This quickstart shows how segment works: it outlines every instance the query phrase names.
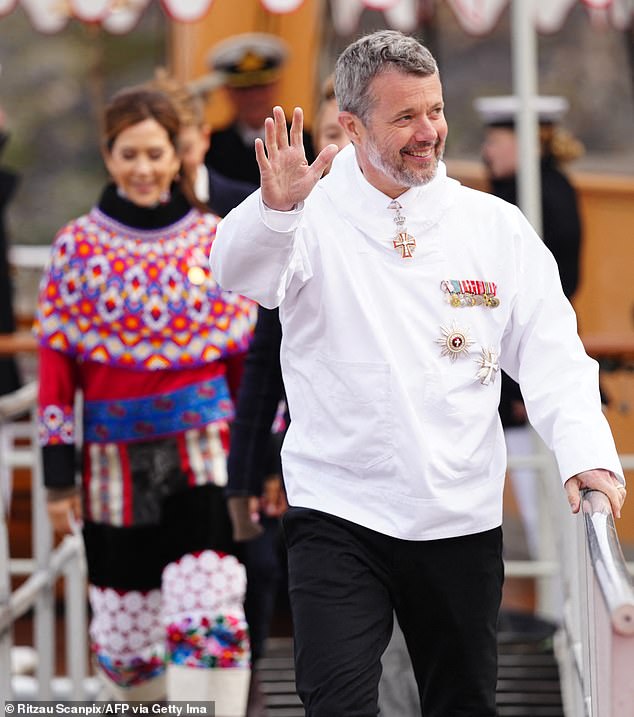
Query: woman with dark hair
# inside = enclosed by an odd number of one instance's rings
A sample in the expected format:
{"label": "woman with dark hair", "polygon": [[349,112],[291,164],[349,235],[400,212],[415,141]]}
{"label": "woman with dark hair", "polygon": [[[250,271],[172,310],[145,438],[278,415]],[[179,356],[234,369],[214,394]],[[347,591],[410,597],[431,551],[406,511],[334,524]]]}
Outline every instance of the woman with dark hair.
{"label": "woman with dark hair", "polygon": [[[253,330],[256,305],[238,295],[222,292],[210,274],[206,260],[219,219],[198,202],[185,176],[180,176],[177,142],[180,126],[177,111],[164,93],[135,87],[116,94],[105,110],[102,153],[111,180],[94,209],[59,230],[41,286],[35,328],[40,344],[39,420],[49,515],[57,533],[69,532],[74,521],[83,520],[92,613],[90,636],[97,669],[106,686],[104,696],[126,700],[187,699],[215,700],[217,716],[243,715],[249,681],[249,640],[243,609],[245,570],[236,558],[224,495],[229,427],[244,354]],[[81,391],[81,490],[75,481],[78,432],[74,407],[76,392]]]}

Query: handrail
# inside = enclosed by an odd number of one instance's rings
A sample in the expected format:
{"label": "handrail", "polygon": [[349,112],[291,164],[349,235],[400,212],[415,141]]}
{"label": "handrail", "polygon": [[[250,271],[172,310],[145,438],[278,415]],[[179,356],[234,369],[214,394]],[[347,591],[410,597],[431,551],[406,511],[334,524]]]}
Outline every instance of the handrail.
{"label": "handrail", "polygon": [[621,635],[634,635],[634,591],[619,541],[609,501],[606,495],[597,491],[584,491],[582,506],[590,560],[609,613],[613,629]]}
{"label": "handrail", "polygon": [[0,397],[0,421],[11,421],[29,411],[33,408],[37,395],[37,382],[31,382],[11,393]]}
{"label": "handrail", "polygon": [[[57,692],[54,674],[54,623],[55,619],[54,586],[57,579],[64,576],[67,629],[66,662],[70,678],[66,693],[71,699],[80,700],[87,696],[86,673],[87,662],[86,575],[83,541],[79,535],[67,536],[60,545],[52,550],[50,526],[46,517],[44,493],[41,477],[41,465],[36,436],[35,411],[38,387],[36,381],[0,399],[0,479],[5,482],[7,473],[18,467],[31,468],[32,523],[34,554],[30,563],[27,580],[15,590],[11,591],[10,576],[25,572],[14,568],[14,562],[9,559],[8,535],[4,506],[4,491],[0,489],[0,700],[24,696],[16,693],[11,674],[12,623],[32,607],[34,611],[34,635],[37,658],[36,691],[29,695],[41,699],[50,699]],[[14,421],[25,414],[31,414],[30,424]],[[16,439],[29,439],[29,446],[13,446]]]}
{"label": "handrail", "polygon": [[52,553],[49,565],[46,569],[39,569],[30,574],[26,581],[17,588],[11,595],[8,605],[0,605],[0,633],[8,629],[13,621],[22,616],[34,606],[38,592],[53,584],[55,580],[62,574],[66,565],[77,559],[77,554],[84,550],[81,535],[68,535]]}
{"label": "handrail", "polygon": [[[561,520],[559,548],[564,594],[561,628],[555,639],[556,652],[559,664],[566,717],[634,717],[634,682],[631,677],[631,666],[634,662],[634,591],[618,538],[609,500],[603,493],[596,491],[583,491],[581,515],[569,520]],[[631,462],[633,456],[623,456],[625,464]]]}

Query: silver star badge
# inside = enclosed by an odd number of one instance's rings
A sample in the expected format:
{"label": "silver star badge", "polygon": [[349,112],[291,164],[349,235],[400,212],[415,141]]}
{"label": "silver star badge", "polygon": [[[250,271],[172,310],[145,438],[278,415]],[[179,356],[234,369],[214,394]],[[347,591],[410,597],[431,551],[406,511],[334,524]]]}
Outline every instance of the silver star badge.
{"label": "silver star badge", "polygon": [[468,355],[470,346],[474,344],[474,340],[470,338],[468,330],[458,328],[456,324],[452,323],[450,327],[441,326],[442,336],[435,341],[441,346],[441,355],[449,357],[452,361],[456,361],[459,357]]}

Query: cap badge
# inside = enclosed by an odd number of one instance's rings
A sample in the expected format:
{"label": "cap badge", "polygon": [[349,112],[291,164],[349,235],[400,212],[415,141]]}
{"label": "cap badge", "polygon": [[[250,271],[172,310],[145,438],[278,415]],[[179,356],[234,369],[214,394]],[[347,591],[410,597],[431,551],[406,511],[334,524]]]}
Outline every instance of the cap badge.
{"label": "cap badge", "polygon": [[243,72],[250,72],[259,70],[263,68],[265,64],[265,61],[263,57],[251,51],[246,53],[237,66],[238,71]]}

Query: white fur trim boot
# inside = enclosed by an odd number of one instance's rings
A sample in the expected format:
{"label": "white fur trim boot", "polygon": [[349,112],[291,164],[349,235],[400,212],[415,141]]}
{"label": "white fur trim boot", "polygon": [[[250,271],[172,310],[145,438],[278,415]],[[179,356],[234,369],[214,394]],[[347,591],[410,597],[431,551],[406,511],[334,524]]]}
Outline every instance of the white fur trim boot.
{"label": "white fur trim boot", "polygon": [[89,595],[93,614],[90,626],[91,644],[96,671],[103,686],[100,695],[103,700],[153,701],[165,699],[165,634],[161,616],[161,594],[159,588],[147,592],[131,591],[125,592],[89,585]]}
{"label": "white fur trim boot", "polygon": [[250,681],[250,651],[248,633],[243,606],[246,583],[246,570],[235,557],[206,550],[198,554],[188,554],[165,568],[162,582],[163,616],[167,637],[167,695],[169,700],[198,700],[215,702],[215,717],[245,717]]}

